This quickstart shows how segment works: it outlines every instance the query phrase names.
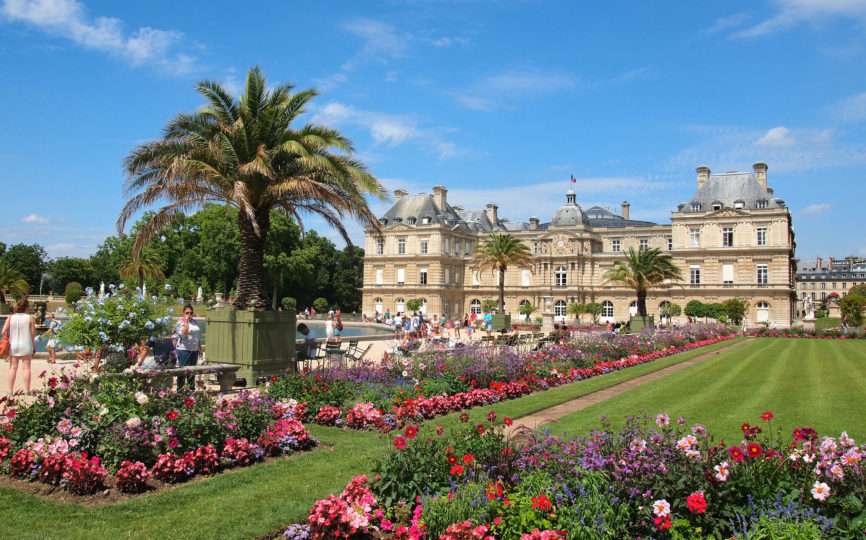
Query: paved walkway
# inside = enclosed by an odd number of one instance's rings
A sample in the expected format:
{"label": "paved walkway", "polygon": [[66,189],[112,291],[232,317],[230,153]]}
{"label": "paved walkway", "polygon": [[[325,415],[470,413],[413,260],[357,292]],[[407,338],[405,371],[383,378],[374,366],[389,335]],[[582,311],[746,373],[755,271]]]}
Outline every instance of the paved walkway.
{"label": "paved walkway", "polygon": [[755,338],[750,338],[661,369],[611,386],[517,419],[507,433],[509,434],[519,427],[537,429],[546,423],[553,422],[567,415],[584,409],[681,370],[729,350],[738,347]]}

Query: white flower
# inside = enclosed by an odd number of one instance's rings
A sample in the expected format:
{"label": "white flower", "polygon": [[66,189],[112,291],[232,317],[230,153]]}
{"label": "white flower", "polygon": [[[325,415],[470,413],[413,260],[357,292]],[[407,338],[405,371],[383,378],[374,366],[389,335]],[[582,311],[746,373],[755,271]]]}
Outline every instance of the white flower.
{"label": "white flower", "polygon": [[653,502],[653,513],[658,517],[665,518],[670,512],[670,504],[666,500],[662,499],[663,500],[657,500]]}
{"label": "white flower", "polygon": [[126,421],[125,425],[130,428],[136,428],[140,426],[141,422],[140,418],[136,417],[132,417]]}
{"label": "white flower", "polygon": [[722,482],[726,481],[729,475],[729,462],[723,462],[720,464],[715,466],[714,469],[716,472],[715,477],[718,481]]}
{"label": "white flower", "polygon": [[172,288],[170,284],[166,283],[164,287],[164,290],[168,291],[172,290]]}
{"label": "white flower", "polygon": [[825,501],[830,495],[830,489],[827,484],[822,482],[816,481],[813,486],[811,491],[813,498],[818,500]]}
{"label": "white flower", "polygon": [[142,392],[138,391],[135,395],[135,399],[138,404],[143,405],[147,403],[148,403],[149,399],[147,395]]}
{"label": "white flower", "polygon": [[402,376],[404,377],[408,377],[408,372],[407,370],[403,370],[402,372]]}

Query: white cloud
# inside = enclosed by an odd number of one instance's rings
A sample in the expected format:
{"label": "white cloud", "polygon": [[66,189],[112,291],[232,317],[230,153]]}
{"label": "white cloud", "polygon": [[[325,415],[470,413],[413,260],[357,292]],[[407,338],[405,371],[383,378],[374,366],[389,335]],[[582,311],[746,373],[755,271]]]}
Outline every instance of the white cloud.
{"label": "white cloud", "polygon": [[818,204],[813,204],[806,207],[800,210],[798,214],[805,216],[812,216],[820,214],[830,210],[833,208],[833,205],[828,203],[822,203]]}
{"label": "white cloud", "polygon": [[713,25],[699,32],[699,35],[704,36],[708,36],[716,34],[725,30],[745,24],[752,17],[748,14],[744,13],[740,13],[730,16],[716,19]]}
{"label": "white cloud", "polygon": [[759,146],[778,147],[786,147],[795,145],[797,141],[792,137],[790,135],[790,130],[782,125],[771,129],[764,134],[761,138],[757,140],[755,144]]}
{"label": "white cloud", "polygon": [[752,38],[796,27],[802,23],[829,17],[851,17],[861,19],[866,19],[866,3],[862,0],[776,0],[779,10],[774,16],[756,25],[732,34],[736,38]]}
{"label": "white cloud", "polygon": [[456,145],[443,139],[444,134],[450,130],[439,128],[422,128],[418,126],[418,121],[413,117],[405,115],[399,115],[363,110],[337,102],[330,102],[314,114],[312,122],[327,125],[358,125],[367,129],[377,145],[396,146],[408,143],[417,144],[436,152],[441,159],[447,159],[459,155],[460,151]]}
{"label": "white cloud", "polygon": [[0,12],[11,22],[23,22],[33,25],[50,34],[64,37],[83,47],[124,59],[134,66],[152,65],[176,74],[186,74],[194,68],[196,59],[188,54],[174,51],[185,37],[181,32],[144,27],[139,28],[129,33],[125,32],[123,21],[112,17],[89,18],[83,5],[75,0],[4,0]]}
{"label": "white cloud", "polygon": [[848,123],[858,123],[866,121],[866,92],[864,92],[850,97],[838,103],[835,107],[837,115],[841,121]]}
{"label": "white cloud", "polygon": [[21,221],[24,223],[46,224],[50,223],[50,216],[40,216],[35,213],[29,215],[22,218]]}
{"label": "white cloud", "polygon": [[576,78],[568,74],[544,71],[533,68],[524,68],[520,69],[508,69],[502,72],[486,76],[478,80],[467,89],[461,92],[455,93],[456,100],[466,108],[488,111],[498,108],[505,102],[517,99],[551,94],[563,90],[575,87],[578,82]]}
{"label": "white cloud", "polygon": [[384,22],[365,18],[360,18],[349,22],[344,25],[345,30],[354,35],[361,38],[364,42],[361,50],[341,67],[346,71],[353,71],[361,64],[368,61],[375,61],[383,63],[387,63],[389,59],[402,57],[409,45],[410,37],[398,34],[392,26]]}

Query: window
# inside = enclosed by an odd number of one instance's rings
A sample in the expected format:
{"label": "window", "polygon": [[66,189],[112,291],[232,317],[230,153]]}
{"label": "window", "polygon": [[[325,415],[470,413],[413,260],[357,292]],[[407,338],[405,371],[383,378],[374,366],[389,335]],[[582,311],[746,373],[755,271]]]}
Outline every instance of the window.
{"label": "window", "polygon": [[[455,284],[460,284],[460,274],[459,270],[457,271],[455,271],[455,276],[454,280]],[[458,311],[459,311],[459,309],[455,310]]]}
{"label": "window", "polygon": [[533,254],[538,254],[538,242],[533,242]]}
{"label": "window", "polygon": [[827,287],[827,283],[826,282],[822,282],[821,284],[821,288],[824,289],[828,288]]}
{"label": "window", "polygon": [[450,284],[450,268],[446,268],[444,269],[445,285]]}
{"label": "window", "polygon": [[531,275],[531,271],[528,269],[522,269],[521,272],[521,286],[526,287],[530,286]]}
{"label": "window", "polygon": [[763,301],[757,303],[756,308],[757,308],[756,317],[756,322],[769,322],[769,313],[770,307],[768,303]]}
{"label": "window", "polygon": [[475,314],[481,314],[481,301],[477,299],[475,299],[470,302],[470,304],[469,308],[470,314],[474,313]]}
{"label": "window", "polygon": [[375,271],[375,283],[378,284],[383,284],[384,280],[383,279],[384,269],[382,268],[376,268]]}
{"label": "window", "polygon": [[766,209],[768,206],[768,201],[764,200],[760,200],[756,201],[756,208],[759,209]]}
{"label": "window", "polygon": [[767,227],[757,227],[757,246],[765,246],[767,241]]}
{"label": "window", "polygon": [[617,252],[621,251],[621,245],[620,240],[612,240],[612,250],[613,252]]}
{"label": "window", "polygon": [[397,285],[401,285],[405,283],[405,269],[403,268],[398,268],[397,271]]}
{"label": "window", "polygon": [[733,247],[733,227],[724,227],[722,231],[722,245],[725,247]]}
{"label": "window", "polygon": [[722,268],[722,276],[723,284],[734,284],[734,264],[724,264]]}
{"label": "window", "polygon": [[734,209],[743,209],[744,207],[744,201],[740,200],[738,200],[734,202]]}
{"label": "window", "polygon": [[690,247],[700,247],[700,229],[696,228],[692,228],[690,231]]}
{"label": "window", "polygon": [[424,285],[428,284],[427,283],[427,268],[420,268],[419,271],[419,284]]}
{"label": "window", "polygon": [[613,318],[614,314],[614,307],[612,301],[605,301],[602,303],[602,307],[603,307],[601,316],[608,318]]}
{"label": "window", "polygon": [[826,299],[826,293],[824,292],[821,293],[821,298],[822,300]]}
{"label": "window", "polygon": [[384,242],[382,241],[377,241],[376,246],[376,254],[379,255],[383,255],[384,253]]}
{"label": "window", "polygon": [[404,312],[405,310],[405,304],[404,299],[400,298],[399,298],[395,300],[395,312],[400,313]]}
{"label": "window", "polygon": [[465,244],[465,255],[468,256],[470,255],[471,245],[469,241],[466,241]]}
{"label": "window", "polygon": [[847,284],[848,283],[844,282],[841,285],[842,290],[847,288]]}
{"label": "window", "polygon": [[527,305],[531,305],[531,303],[529,300],[525,299],[519,302],[519,308],[523,308],[522,307]]}
{"label": "window", "polygon": [[554,285],[558,287],[565,287],[567,284],[567,271],[565,266],[560,266],[556,268],[554,276]]}
{"label": "window", "polygon": [[812,292],[811,294],[811,298],[813,301],[816,300],[816,293]]}
{"label": "window", "polygon": [[443,314],[447,315],[450,313],[449,308],[449,304],[448,300],[445,300],[443,306]]}
{"label": "window", "polygon": [[472,286],[476,286],[480,285],[480,276],[479,271],[475,270],[472,274]]}
{"label": "window", "polygon": [[673,243],[672,238],[668,238],[667,241],[668,250],[671,251],[673,248]]}
{"label": "window", "polygon": [[768,265],[764,264],[757,264],[757,284],[768,284]]}
{"label": "window", "polygon": [[691,211],[693,212],[697,212],[701,210],[701,204],[699,203],[693,203],[691,206]]}
{"label": "window", "polygon": [[450,251],[450,240],[451,239],[445,238],[444,243],[444,254],[448,255]]}
{"label": "window", "polygon": [[647,250],[648,248],[648,239],[640,239],[639,242],[639,249],[642,250]]}
{"label": "window", "polygon": [[376,298],[374,301],[374,309],[377,314],[381,314],[384,313],[383,308],[383,302],[382,298]]}
{"label": "window", "polygon": [[560,317],[564,318],[566,315],[566,302],[562,300],[557,300],[554,305],[554,313],[555,317]]}
{"label": "window", "polygon": [[431,218],[429,217],[423,217],[422,220],[422,224],[430,224],[431,222]]}
{"label": "window", "polygon": [[407,218],[407,224],[411,224],[412,225],[416,224],[416,218],[414,217],[409,217],[411,218]]}
{"label": "window", "polygon": [[454,254],[455,256],[459,256],[460,254],[460,240],[456,240],[455,243],[455,247]]}
{"label": "window", "polygon": [[406,240],[404,239],[399,239],[398,242],[398,254],[402,254],[401,255],[406,253]]}
{"label": "window", "polygon": [[714,203],[712,206],[712,207],[714,211],[721,210],[722,206],[722,204],[718,203]]}
{"label": "window", "polygon": [[701,271],[699,265],[690,265],[690,284],[696,285],[701,283],[700,278]]}
{"label": "window", "polygon": [[808,285],[810,285],[810,288],[815,289],[817,285],[817,283],[816,282],[812,282]]}
{"label": "window", "polygon": [[419,242],[419,253],[422,254],[427,254],[428,252],[428,239],[424,238],[421,238]]}

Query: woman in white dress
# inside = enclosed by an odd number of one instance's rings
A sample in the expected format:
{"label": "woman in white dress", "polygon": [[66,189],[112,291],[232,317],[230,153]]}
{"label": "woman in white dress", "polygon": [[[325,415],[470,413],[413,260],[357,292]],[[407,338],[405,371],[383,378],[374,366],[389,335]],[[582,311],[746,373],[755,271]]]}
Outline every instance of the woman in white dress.
{"label": "woman in white dress", "polygon": [[7,395],[13,395],[19,361],[22,363],[25,393],[30,394],[31,374],[31,359],[36,347],[35,319],[29,314],[29,302],[25,297],[17,301],[15,313],[8,317],[2,329],[2,335],[9,335],[10,347],[10,354],[9,359],[11,363],[8,375],[8,390]]}

